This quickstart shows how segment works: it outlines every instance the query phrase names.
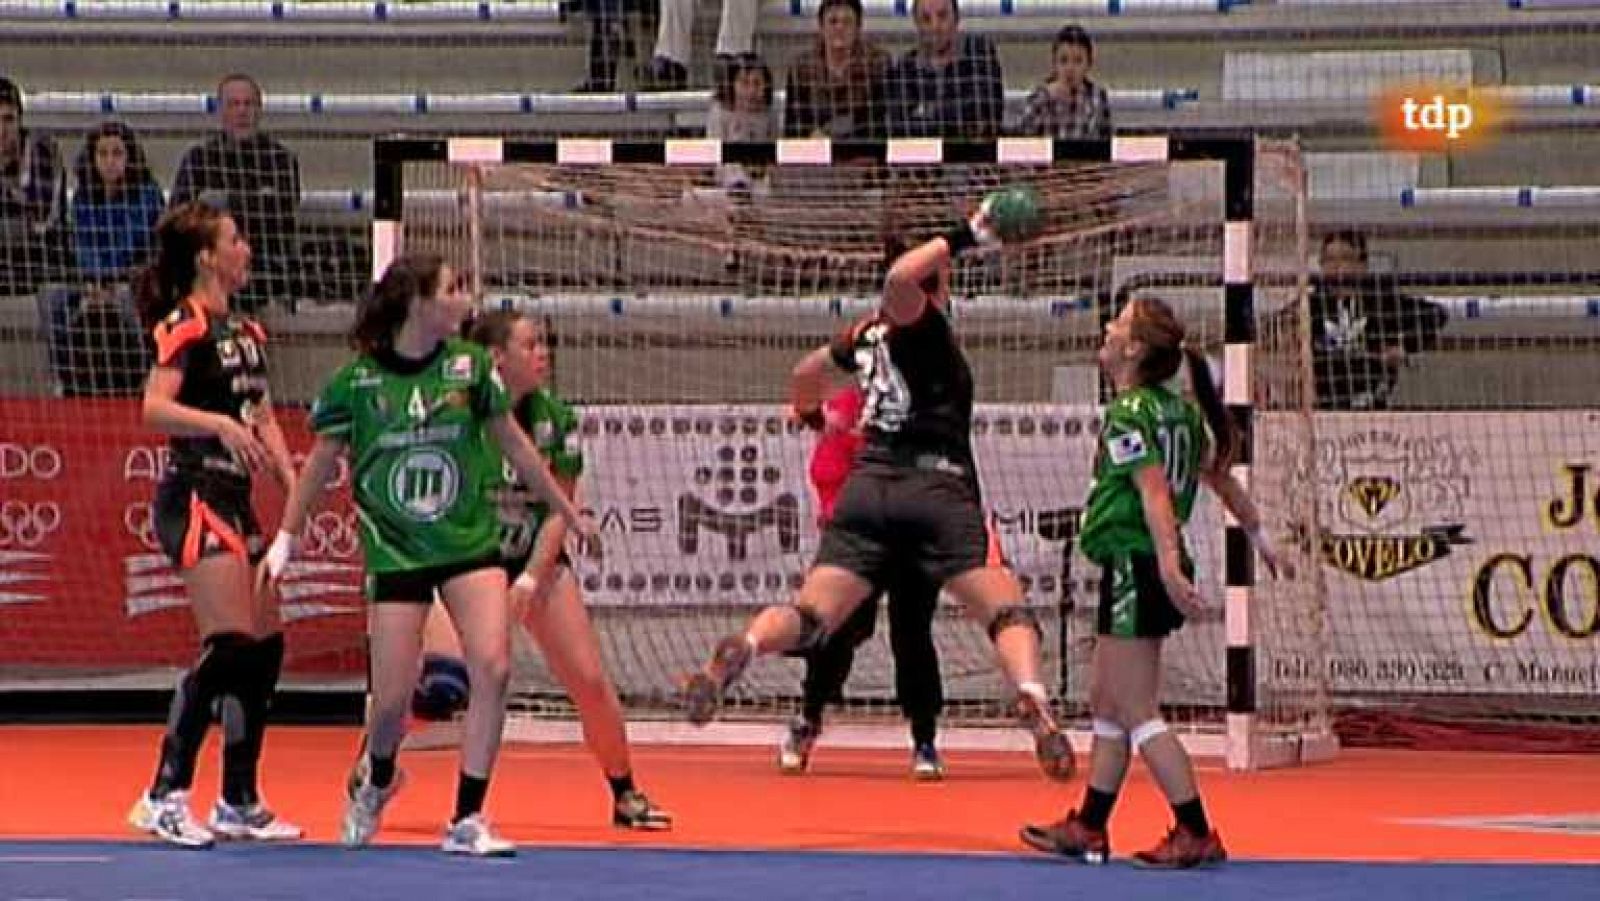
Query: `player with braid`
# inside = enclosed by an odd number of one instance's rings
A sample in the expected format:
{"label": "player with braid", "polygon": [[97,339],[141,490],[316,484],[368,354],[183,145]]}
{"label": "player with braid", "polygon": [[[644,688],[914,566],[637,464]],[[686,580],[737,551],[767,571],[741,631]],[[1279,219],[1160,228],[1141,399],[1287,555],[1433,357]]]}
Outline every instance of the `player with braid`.
{"label": "player with braid", "polygon": [[[1136,297],[1107,325],[1098,360],[1116,392],[1106,412],[1079,547],[1102,571],[1090,694],[1093,731],[1090,771],[1081,806],[1051,825],[1023,827],[1021,839],[1034,848],[1089,863],[1104,863],[1111,854],[1108,821],[1134,750],[1139,752],[1172,807],[1177,823],[1157,847],[1134,855],[1136,864],[1160,868],[1185,868],[1217,864],[1227,857],[1220,837],[1209,824],[1187,752],[1161,718],[1158,702],[1163,639],[1205,608],[1193,582],[1194,567],[1179,531],[1192,512],[1200,483],[1210,488],[1243,526],[1272,574],[1285,570],[1285,562],[1263,537],[1260,516],[1249,496],[1229,471],[1240,436],[1219,396],[1204,357],[1184,345],[1184,329],[1165,302]],[[1185,362],[1198,405],[1165,387]]]}
{"label": "player with braid", "polygon": [[[251,507],[252,475],[265,469],[288,491],[296,481],[293,466],[268,393],[264,331],[256,321],[231,311],[230,298],[248,279],[252,251],[230,215],[199,202],[176,206],[160,219],[155,230],[156,259],[135,282],[140,317],[153,334],[157,358],[144,390],[144,423],[169,435],[170,457],[156,491],[152,515],[160,546],[183,577],[203,646],[198,662],[178,681],[154,782],[128,815],[133,826],[179,846],[208,847],[214,838],[276,840],[300,838],[301,829],[277,817],[261,802],[256,781],[267,716],[281,668],[285,647],[277,606],[252,583],[251,567],[262,551],[261,533]],[[187,801],[197,757],[214,712],[223,724],[223,787],[206,828],[193,819]]]}

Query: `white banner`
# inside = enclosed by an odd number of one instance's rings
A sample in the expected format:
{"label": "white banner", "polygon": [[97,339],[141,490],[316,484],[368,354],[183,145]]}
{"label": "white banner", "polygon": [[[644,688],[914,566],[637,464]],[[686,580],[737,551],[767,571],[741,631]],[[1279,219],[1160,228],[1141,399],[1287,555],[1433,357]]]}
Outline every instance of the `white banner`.
{"label": "white banner", "polygon": [[[1332,690],[1365,694],[1480,694],[1595,695],[1600,664],[1600,414],[1550,411],[1514,413],[1370,413],[1318,415],[1314,456],[1330,643],[1325,660],[1312,660],[1293,636],[1260,635],[1258,668],[1265,687],[1302,682],[1315,667],[1325,667]],[[579,569],[590,604],[622,606],[751,606],[788,600],[812,558],[818,537],[806,466],[815,435],[788,426],[778,405],[595,407],[582,411],[582,439],[588,463],[580,491],[603,529],[604,559],[579,559]],[[1061,601],[1064,578],[1072,582],[1074,651],[1092,628],[1098,572],[1078,555],[1065,562],[1088,488],[1100,410],[1088,405],[982,405],[975,416],[974,443],[986,505],[995,516],[1003,547],[1035,605],[1052,609]],[[1167,697],[1174,702],[1219,702],[1223,688],[1220,526],[1215,504],[1203,499],[1187,531],[1203,590],[1218,614],[1190,624],[1168,648]],[[1312,487],[1304,477],[1273,472],[1271,484]],[[1282,450],[1260,449],[1257,466],[1277,465]],[[1291,544],[1292,522],[1275,539]],[[1256,627],[1272,629],[1264,610]]]}
{"label": "white banner", "polygon": [[1600,653],[1600,413],[1574,411],[1323,413],[1317,419],[1317,480],[1333,652],[1327,665],[1337,691],[1596,696]]}
{"label": "white banner", "polygon": [[[671,604],[763,604],[787,600],[812,559],[818,540],[815,505],[806,471],[816,434],[788,425],[780,405],[593,407],[582,410],[581,439],[587,464],[580,488],[585,505],[594,511],[603,534],[604,560],[581,559],[579,566],[590,603],[630,605]],[[993,514],[1005,553],[1025,583],[1031,603],[1055,605],[1061,592],[1062,552],[1076,532],[1079,509],[1086,491],[1098,411],[1093,407],[1013,406],[980,408],[975,417],[974,440],[986,505]]]}

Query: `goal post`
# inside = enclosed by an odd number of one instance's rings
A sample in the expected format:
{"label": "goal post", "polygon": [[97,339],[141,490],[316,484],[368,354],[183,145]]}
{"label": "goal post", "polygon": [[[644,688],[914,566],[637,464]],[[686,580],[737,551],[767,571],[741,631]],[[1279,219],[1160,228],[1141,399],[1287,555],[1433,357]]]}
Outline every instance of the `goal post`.
{"label": "goal post", "polygon": [[[886,235],[918,240],[939,232],[996,187],[1030,184],[1045,201],[1046,232],[1032,243],[958,261],[952,283],[954,317],[977,380],[974,444],[986,503],[1045,633],[1043,659],[1069,719],[1084,723],[1098,573],[1074,549],[1104,395],[1094,357],[1106,316],[1135,291],[1166,298],[1223,374],[1227,401],[1247,438],[1237,475],[1255,487],[1274,533],[1300,558],[1295,579],[1259,584],[1237,524],[1224,524],[1219,505],[1203,502],[1188,532],[1215,610],[1169,642],[1166,716],[1200,746],[1239,767],[1290,764],[1332,748],[1321,668],[1323,618],[1309,542],[1317,506],[1304,494],[1311,442],[1304,320],[1304,184],[1294,146],[1201,135],[1151,135],[1104,142],[895,140],[851,145],[804,139],[752,146],[699,140],[527,142],[494,138],[384,139],[375,143],[374,274],[400,253],[432,249],[471,273],[483,305],[519,308],[548,324],[559,392],[579,406],[587,468],[579,491],[600,522],[605,555],[575,561],[608,668],[636,722],[673,718],[677,680],[762,604],[784,601],[802,576],[818,535],[805,473],[811,439],[783,416],[787,372],[799,356],[875,305]],[[935,621],[950,721],[1003,726],[1007,697],[983,633],[946,604]],[[783,660],[754,666],[729,703],[729,719],[775,720],[799,698],[799,663]],[[859,652],[846,709],[868,716],[893,709],[886,623]],[[533,653],[519,653],[515,689],[526,716],[568,716],[561,689]],[[1263,661],[1292,655],[1298,666],[1263,666]],[[1306,676],[1274,685],[1273,673]]]}

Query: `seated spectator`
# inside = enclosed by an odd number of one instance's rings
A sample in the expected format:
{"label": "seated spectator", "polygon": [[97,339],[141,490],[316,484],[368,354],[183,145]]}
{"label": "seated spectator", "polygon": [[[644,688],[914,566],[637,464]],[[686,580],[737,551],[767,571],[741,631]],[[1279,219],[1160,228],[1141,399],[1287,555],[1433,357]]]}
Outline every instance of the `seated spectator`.
{"label": "seated spectator", "polygon": [[778,136],[773,105],[774,94],[771,71],[758,55],[748,54],[731,59],[724,68],[713,93],[712,104],[707,117],[707,137],[730,142],[770,142]]}
{"label": "seated spectator", "polygon": [[914,0],[912,9],[917,44],[890,68],[887,76],[891,134],[895,136],[988,139],[1000,135],[1004,106],[1002,71],[994,45],[986,36],[961,34],[958,0]]}
{"label": "seated spectator", "polygon": [[24,128],[24,102],[19,88],[11,81],[0,76],[0,293],[31,294],[41,285],[63,280],[70,260],[66,227],[66,175],[56,144],[47,136],[33,133]]}
{"label": "seated spectator", "polygon": [[1388,407],[1397,380],[1410,355],[1432,347],[1449,314],[1439,305],[1399,293],[1391,279],[1370,274],[1366,236],[1356,231],[1341,231],[1326,236],[1321,247],[1321,273],[1309,300],[1313,366],[1318,406],[1327,409],[1384,409]]}
{"label": "seated spectator", "polygon": [[259,129],[264,99],[259,85],[248,75],[235,73],[225,76],[218,85],[219,132],[189,150],[180,163],[169,202],[172,207],[198,198],[226,207],[246,235],[254,251],[250,283],[235,299],[246,313],[275,298],[292,306],[299,292],[297,215],[300,201],[300,173],[297,155]]}
{"label": "seated spectator", "polygon": [[[777,126],[773,101],[774,95],[771,70],[758,55],[743,55],[732,60],[724,67],[713,93],[713,101],[707,117],[707,137],[727,142],[770,142],[777,138]],[[718,168],[718,183],[722,187],[747,193],[759,187],[765,173],[737,163],[728,163]]]}
{"label": "seated spectator", "polygon": [[1058,32],[1052,50],[1053,73],[1029,95],[1019,130],[1021,134],[1046,136],[1056,139],[1103,139],[1111,137],[1112,125],[1106,90],[1087,77],[1093,63],[1094,51],[1090,36],[1079,26],[1067,25]]}
{"label": "seated spectator", "polygon": [[[656,47],[646,88],[658,90],[681,90],[687,86],[689,69],[692,63],[691,44],[697,0],[660,0],[660,14]],[[754,41],[759,12],[759,0],[723,0],[715,54],[723,61],[753,53],[755,49]]]}
{"label": "seated spectator", "polygon": [[89,132],[74,165],[77,187],[72,203],[74,247],[79,270],[89,282],[107,286],[121,282],[132,267],[144,263],[153,243],[155,225],[164,207],[163,191],[151,172],[133,130],[121,122],[104,122]]}
{"label": "seated spectator", "polygon": [[886,133],[885,79],[890,57],[884,50],[862,37],[862,5],[860,0],[823,0],[818,12],[818,35],[812,46],[801,52],[790,68],[786,84],[785,133],[792,137],[826,137],[836,140],[880,138]]}

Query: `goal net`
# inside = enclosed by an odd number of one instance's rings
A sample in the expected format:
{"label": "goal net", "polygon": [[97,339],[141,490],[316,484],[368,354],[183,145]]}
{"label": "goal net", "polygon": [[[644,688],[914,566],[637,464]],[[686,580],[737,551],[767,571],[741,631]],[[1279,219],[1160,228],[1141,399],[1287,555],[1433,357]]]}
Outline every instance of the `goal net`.
{"label": "goal net", "polygon": [[[586,468],[579,490],[601,525],[603,554],[577,556],[576,568],[611,674],[634,715],[671,714],[679,680],[762,605],[788,600],[810,561],[819,533],[806,471],[814,436],[788,422],[784,405],[792,364],[877,303],[888,235],[922,240],[946,229],[996,187],[1030,184],[1044,200],[1048,227],[1035,242],[959,260],[953,273],[954,321],[978,383],[973,437],[984,495],[1006,553],[1044,627],[1044,668],[1069,714],[1084,714],[1099,572],[1074,549],[1105,395],[1095,356],[1105,318],[1129,296],[1150,295],[1169,301],[1217,368],[1250,366],[1242,403],[1255,403],[1252,483],[1278,542],[1300,558],[1294,578],[1224,587],[1224,528],[1218,505],[1203,500],[1187,532],[1212,611],[1170,641],[1164,691],[1171,721],[1209,730],[1247,694],[1256,729],[1325,734],[1324,608],[1310,551],[1316,511],[1309,473],[1312,443],[1303,293],[1304,206],[1294,148],[1217,141],[1214,147],[1156,140],[1109,145],[1014,141],[979,146],[913,142],[852,146],[800,142],[760,148],[688,142],[637,146],[583,141],[528,145],[492,141],[400,142],[379,145],[379,167],[401,186],[387,214],[380,198],[376,253],[437,250],[469,270],[485,306],[517,308],[546,322],[553,342],[556,391],[579,406]],[[935,627],[950,717],[982,723],[1003,718],[1010,693],[997,673],[991,642],[946,599]],[[801,663],[778,659],[753,666],[729,700],[728,717],[772,718],[792,710],[800,694]],[[893,709],[893,668],[885,621],[859,653],[846,691],[847,709],[869,714]],[[532,712],[565,713],[564,693],[533,653],[518,654],[519,705]],[[1224,353],[1225,344],[1255,335],[1253,353]],[[1225,306],[1246,320],[1228,335]]]}

